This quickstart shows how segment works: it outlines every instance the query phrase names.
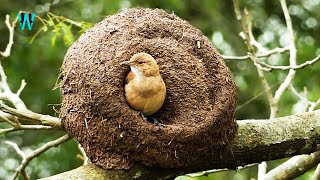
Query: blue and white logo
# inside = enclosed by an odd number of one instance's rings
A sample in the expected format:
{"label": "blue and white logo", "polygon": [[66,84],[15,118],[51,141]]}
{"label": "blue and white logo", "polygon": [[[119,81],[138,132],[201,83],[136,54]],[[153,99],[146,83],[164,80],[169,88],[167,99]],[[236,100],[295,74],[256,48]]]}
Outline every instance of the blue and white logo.
{"label": "blue and white logo", "polygon": [[36,14],[34,13],[19,12],[18,15],[18,19],[20,23],[20,27],[22,31],[25,29],[26,23],[28,27],[28,30],[32,31],[30,30],[32,30],[32,26],[33,26]]}

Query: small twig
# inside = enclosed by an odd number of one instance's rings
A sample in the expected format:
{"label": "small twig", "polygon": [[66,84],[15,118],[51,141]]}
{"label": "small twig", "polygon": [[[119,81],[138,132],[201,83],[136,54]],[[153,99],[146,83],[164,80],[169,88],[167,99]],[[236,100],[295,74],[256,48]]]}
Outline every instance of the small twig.
{"label": "small twig", "polygon": [[26,167],[33,158],[37,157],[44,152],[52,147],[54,147],[63,143],[71,139],[72,138],[68,136],[70,135],[65,135],[55,140],[45,143],[44,145],[37,149],[33,151],[28,155],[24,155],[26,154],[22,151],[20,149],[15,143],[8,141],[6,141],[6,143],[12,146],[18,154],[22,157],[22,161],[20,165],[16,170],[15,174],[13,176],[13,180],[17,178],[19,174],[21,174],[26,178],[27,173],[26,175],[25,169]]}
{"label": "small twig", "polygon": [[89,159],[85,152],[83,147],[82,147],[80,143],[78,145],[78,149],[79,149],[81,154],[83,158],[83,165],[87,165],[89,163]]}
{"label": "small twig", "polygon": [[6,58],[7,57],[9,57],[11,53],[12,46],[14,43],[13,39],[14,35],[14,30],[15,22],[17,21],[14,21],[11,25],[10,22],[10,16],[8,15],[6,15],[6,18],[5,23],[9,31],[9,41],[6,48],[4,52],[1,52],[0,50],[0,55]]}
{"label": "small twig", "polygon": [[267,52],[267,49],[263,47],[263,45],[257,41],[255,40],[252,30],[252,24],[249,16],[249,12],[245,9],[245,13],[247,20],[248,28],[247,26],[248,32],[247,30],[248,34],[248,37],[250,41],[250,44],[254,46],[260,51],[263,53]]}
{"label": "small twig", "polygon": [[[27,157],[23,151],[19,148],[17,144],[9,141],[5,141],[5,143],[13,147],[17,153],[22,159],[22,163],[26,163],[27,161]],[[19,174],[20,173],[21,173],[25,180],[29,180],[30,178],[27,174],[25,170],[26,169],[19,169],[19,171],[17,167],[15,174],[14,172],[14,175],[12,179],[14,179],[12,180],[16,179]]]}
{"label": "small twig", "polygon": [[[297,50],[296,50],[294,34],[292,24],[291,18],[290,16],[286,2],[286,0],[280,0],[280,3],[285,17],[287,28],[287,29],[289,36],[290,42],[289,49],[290,47],[289,54],[290,52],[289,61],[291,63],[289,63],[291,67],[295,67],[296,65],[296,58]],[[295,75],[295,70],[291,69],[290,70],[287,76],[283,82],[275,93],[274,98],[274,107],[275,108],[271,109],[271,114],[270,116],[271,118],[276,117],[277,112],[278,108],[278,104],[282,95],[292,82],[293,79]]]}
{"label": "small twig", "polygon": [[225,60],[245,60],[249,59],[249,56],[248,55],[242,56],[236,56],[222,55],[222,58]]}
{"label": "small twig", "polygon": [[[236,112],[237,111],[241,109],[253,101],[260,96],[266,92],[266,90],[263,90],[263,91],[253,97],[244,103],[240,105],[239,104],[236,108]],[[271,84],[270,89],[272,89],[279,83],[276,83],[272,85]]]}
{"label": "small twig", "polygon": [[304,96],[297,92],[297,90],[293,87],[292,83],[290,86],[290,90],[291,90],[293,94],[299,98],[304,101],[309,102],[309,100]]}
{"label": "small twig", "polygon": [[313,177],[312,175],[311,180],[319,180],[320,178],[320,162],[317,166],[316,170],[314,172]]}
{"label": "small twig", "polygon": [[250,58],[254,63],[254,65],[255,65],[257,69],[264,71],[272,71],[270,70],[272,69],[268,68],[261,66],[261,64],[260,64],[258,59],[253,54],[249,53],[248,54]]}
{"label": "small twig", "polygon": [[258,165],[258,180],[264,180],[263,175],[264,177],[267,171],[267,163],[264,161]]}
{"label": "small twig", "polygon": [[263,178],[265,180],[284,179],[293,179],[298,176],[304,173],[319,163],[320,163],[320,152],[318,151],[308,155],[301,155],[295,156],[290,159],[289,160],[268,172]]}
{"label": "small twig", "polygon": [[21,85],[16,94],[18,96],[20,96],[21,92],[22,92],[26,85],[26,83],[24,79],[21,81]]}
{"label": "small twig", "polygon": [[20,123],[15,120],[14,117],[8,114],[1,111],[0,112],[0,119],[14,127],[20,126]]}
{"label": "small twig", "polygon": [[62,16],[58,16],[50,12],[48,12],[47,15],[50,19],[54,19],[58,21],[59,22],[66,22],[72,25],[76,26],[85,30],[86,29],[88,29],[82,25],[84,24],[82,23],[80,23],[67,18]]}
{"label": "small twig", "polygon": [[269,57],[270,55],[277,54],[282,54],[289,51],[289,47],[288,46],[284,47],[281,47],[283,48],[277,47],[271,50],[266,51],[265,53],[259,54],[256,55],[257,58]]}
{"label": "small twig", "polygon": [[[234,8],[235,13],[239,22],[244,35],[243,39],[247,46],[248,52],[248,58],[251,53],[254,57],[255,55],[254,49],[250,43],[250,39],[249,32],[247,31],[252,31],[251,27],[253,26],[249,25],[248,24],[248,28],[245,27],[242,22],[242,18],[239,7],[238,0],[233,0]],[[263,86],[266,91],[267,96],[269,101],[270,107],[272,107],[273,100],[273,96],[270,88],[264,74],[263,70],[262,70],[256,66],[257,67],[258,74]],[[246,10],[246,22],[250,24],[252,24],[251,23],[248,12]],[[254,64],[256,65],[256,63]]]}
{"label": "small twig", "polygon": [[242,17],[240,11],[238,0],[233,0],[234,11],[237,19],[239,21],[241,21]]}
{"label": "small twig", "polygon": [[320,97],[316,102],[312,102],[308,110],[309,112],[314,111],[316,107],[320,105]]}
{"label": "small twig", "polygon": [[307,97],[307,94],[302,95],[299,93],[297,91],[293,86],[291,83],[290,88],[290,89],[295,96],[296,96],[304,102],[308,104],[308,106],[306,108],[310,107],[314,102],[309,101]]}
{"label": "small twig", "polygon": [[[256,58],[261,58],[268,57],[274,54],[281,54],[286,52],[289,51],[289,48],[287,47],[280,48],[278,47],[276,48],[275,48],[264,53],[258,54],[256,54]],[[249,55],[241,56],[232,56],[222,55],[223,59],[228,60],[245,60],[250,59],[250,56]]]}
{"label": "small twig", "polygon": [[268,68],[266,71],[275,70],[290,70],[290,69],[294,70],[301,69],[305,67],[313,64],[320,60],[320,55],[315,58],[311,60],[305,62],[299,65],[293,66],[273,66],[261,61],[257,60],[256,59],[256,63],[257,63]]}
{"label": "small twig", "polygon": [[297,91],[291,84],[290,86],[290,90],[291,88],[292,93],[300,99],[308,104],[307,109],[308,107],[308,112],[314,111],[317,106],[320,105],[320,97],[316,102],[310,101],[307,97],[307,91],[305,87],[305,89],[304,96],[303,96],[299,93]]}
{"label": "small twig", "polygon": [[50,126],[36,125],[20,125],[19,127],[15,127],[4,129],[0,129],[0,135],[3,134],[9,133],[11,132],[23,130],[47,130],[54,129],[54,128]]}
{"label": "small twig", "polygon": [[[206,176],[213,173],[225,171],[232,171],[232,170],[225,168],[223,169],[215,169],[203,171],[195,173],[191,173],[183,175],[186,176],[194,178],[204,176]],[[254,164],[250,164],[243,166],[241,166],[237,167],[237,169],[233,171],[237,171],[251,167],[256,165],[256,163],[252,163]]]}
{"label": "small twig", "polygon": [[7,81],[7,77],[1,64],[0,62],[0,76],[1,82],[0,87],[2,91],[0,94],[1,100],[7,100],[11,102],[16,108],[23,109],[27,109],[24,103],[19,97],[20,96],[12,92],[9,86]]}
{"label": "small twig", "polygon": [[13,147],[17,153],[19,155],[20,155],[22,159],[26,159],[26,157],[25,153],[21,150],[20,149],[17,144],[10,141],[5,141],[5,143]]}
{"label": "small twig", "polygon": [[[263,71],[263,67],[260,66],[256,61],[257,57],[256,57],[254,49],[250,43],[248,45],[248,54],[251,58],[255,65],[258,72],[258,75],[261,81],[263,87],[266,91],[266,93],[271,111],[274,107],[274,100],[272,92],[270,87],[266,79],[265,75]],[[251,43],[250,37],[251,38],[253,38],[253,35],[250,36],[249,34],[252,34],[252,24],[250,19],[249,12],[246,10],[245,9],[246,21],[248,25],[247,28],[247,37]],[[270,117],[271,119],[271,114]],[[251,48],[251,52],[250,50]],[[261,51],[263,51],[262,49]]]}

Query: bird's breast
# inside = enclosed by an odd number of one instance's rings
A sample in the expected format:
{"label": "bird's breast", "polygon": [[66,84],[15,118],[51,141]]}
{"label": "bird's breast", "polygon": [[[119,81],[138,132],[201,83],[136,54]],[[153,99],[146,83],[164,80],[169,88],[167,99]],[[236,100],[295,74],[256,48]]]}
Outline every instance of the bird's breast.
{"label": "bird's breast", "polygon": [[145,97],[149,97],[159,93],[160,92],[165,91],[165,85],[163,79],[159,76],[141,77],[134,76],[132,79],[127,82],[126,87],[129,89],[133,89],[131,90],[138,94],[137,95]]}
{"label": "bird's breast", "polygon": [[159,110],[163,103],[165,99],[166,93],[166,88],[163,80],[160,75],[156,77],[146,77],[138,79],[139,78],[133,78],[129,81],[127,83],[125,86],[125,93],[126,99],[129,105],[134,109],[143,111],[145,115],[149,115],[154,113]]}

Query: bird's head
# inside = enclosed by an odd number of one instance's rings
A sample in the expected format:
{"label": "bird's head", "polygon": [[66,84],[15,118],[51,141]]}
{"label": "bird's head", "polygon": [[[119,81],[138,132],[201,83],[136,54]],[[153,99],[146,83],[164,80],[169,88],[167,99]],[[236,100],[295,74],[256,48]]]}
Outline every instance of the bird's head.
{"label": "bird's head", "polygon": [[154,58],[150,55],[146,53],[137,53],[132,56],[129,61],[125,61],[120,64],[123,65],[130,65],[131,70],[132,70],[135,75],[139,76],[143,75],[144,76],[155,76],[159,75],[159,67],[157,64],[157,63]]}

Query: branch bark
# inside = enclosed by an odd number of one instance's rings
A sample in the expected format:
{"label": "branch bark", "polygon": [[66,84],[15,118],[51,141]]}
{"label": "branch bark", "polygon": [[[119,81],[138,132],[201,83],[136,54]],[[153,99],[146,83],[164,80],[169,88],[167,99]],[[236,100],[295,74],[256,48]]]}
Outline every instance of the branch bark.
{"label": "branch bark", "polygon": [[[238,120],[237,122],[239,126],[238,132],[236,136],[225,149],[222,150],[221,158],[217,158],[216,162],[213,162],[212,169],[226,168],[233,169],[239,166],[244,166],[249,164],[289,157],[300,154],[309,154],[315,151],[320,138],[320,110],[317,111],[266,120]],[[197,167],[191,170],[181,169],[170,169],[150,168],[139,165],[136,165],[131,169],[127,171],[113,170],[108,170],[106,171],[96,166],[91,164],[92,165],[82,166],[76,169],[54,176],[46,178],[46,180],[57,179],[64,179],[67,177],[73,179],[85,179],[94,175],[95,179],[131,179],[135,177],[139,179],[161,178],[165,179],[176,175],[205,170],[206,169],[197,169]]]}

